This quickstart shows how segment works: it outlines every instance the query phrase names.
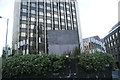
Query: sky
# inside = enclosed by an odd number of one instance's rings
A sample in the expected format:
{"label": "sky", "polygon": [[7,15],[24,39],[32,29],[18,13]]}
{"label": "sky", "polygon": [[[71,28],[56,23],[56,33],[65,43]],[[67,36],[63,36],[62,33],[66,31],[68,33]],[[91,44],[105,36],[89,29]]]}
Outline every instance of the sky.
{"label": "sky", "polygon": [[[104,38],[108,33],[112,27],[113,26],[118,22],[118,1],[120,0],[78,0],[79,9],[80,17],[79,16],[81,26],[82,36],[84,38],[85,38],[98,35],[100,38]],[[0,16],[7,18],[9,18],[8,35],[8,44],[11,48],[12,44],[12,39],[13,23],[13,19],[14,13],[13,15],[14,9],[14,0],[0,0]],[[1,26],[0,33],[0,57],[2,54],[2,50],[5,45],[6,28],[7,26],[6,19],[0,18],[0,28]]]}

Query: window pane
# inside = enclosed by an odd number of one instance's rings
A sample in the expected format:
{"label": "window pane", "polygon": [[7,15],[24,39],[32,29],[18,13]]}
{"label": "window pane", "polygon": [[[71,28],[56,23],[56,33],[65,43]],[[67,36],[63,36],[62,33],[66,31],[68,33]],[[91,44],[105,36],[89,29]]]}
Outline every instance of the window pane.
{"label": "window pane", "polygon": [[26,13],[27,11],[27,9],[22,9],[22,12]]}
{"label": "window pane", "polygon": [[23,5],[27,5],[27,2],[22,2]]}
{"label": "window pane", "polygon": [[58,24],[58,21],[55,21],[55,24]]}
{"label": "window pane", "polygon": [[22,20],[26,20],[26,16],[22,16]]}
{"label": "window pane", "polygon": [[26,24],[21,24],[21,28],[26,28]]}
{"label": "window pane", "polygon": [[70,20],[70,17],[67,17],[68,20]]}
{"label": "window pane", "polygon": [[30,33],[30,37],[33,37],[33,33]]}
{"label": "window pane", "polygon": [[54,8],[54,11],[57,11],[57,8]]}
{"label": "window pane", "polygon": [[26,33],[25,32],[21,32],[21,36],[24,37],[26,36]]}
{"label": "window pane", "polygon": [[49,26],[47,26],[47,30],[51,30],[51,27]]}
{"label": "window pane", "polygon": [[34,29],[34,25],[31,25],[31,29]]}
{"label": "window pane", "polygon": [[51,23],[51,20],[47,20],[47,23]]}
{"label": "window pane", "polygon": [[64,19],[64,16],[61,16],[62,19]]}
{"label": "window pane", "polygon": [[31,3],[31,6],[34,7],[35,7],[35,3]]}
{"label": "window pane", "polygon": [[54,14],[54,17],[57,18],[57,16],[58,15]]}
{"label": "window pane", "polygon": [[47,10],[50,10],[50,7],[47,7]]}
{"label": "window pane", "polygon": [[32,40],[30,43],[30,46],[34,45],[33,44]]}
{"label": "window pane", "polygon": [[35,14],[35,10],[31,10],[31,13],[34,14]]}
{"label": "window pane", "polygon": [[31,17],[31,21],[35,21],[35,18]]}
{"label": "window pane", "polygon": [[64,25],[64,22],[62,22],[62,25]]}
{"label": "window pane", "polygon": [[118,33],[116,32],[115,34],[117,38],[118,34]]}
{"label": "window pane", "polygon": [[39,22],[43,22],[43,19],[39,19]]}
{"label": "window pane", "polygon": [[39,5],[39,8],[43,8],[43,5]]}
{"label": "window pane", "polygon": [[47,16],[51,16],[51,14],[49,13],[47,13]]}
{"label": "window pane", "polygon": [[43,15],[43,12],[39,12],[39,15]]}

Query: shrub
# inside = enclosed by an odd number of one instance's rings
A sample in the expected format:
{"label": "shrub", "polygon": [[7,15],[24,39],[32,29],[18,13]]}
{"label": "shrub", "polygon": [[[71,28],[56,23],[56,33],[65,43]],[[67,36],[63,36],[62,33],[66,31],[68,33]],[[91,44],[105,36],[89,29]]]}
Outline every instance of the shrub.
{"label": "shrub", "polygon": [[61,69],[63,64],[63,60],[61,60],[60,56],[53,54],[47,55],[49,54],[41,54],[43,55],[35,54],[36,55],[32,54],[23,55],[19,54],[17,54],[13,56],[6,59],[3,64],[3,77],[7,77],[12,78],[10,77],[15,77],[26,76],[24,75],[29,76],[29,75],[43,77],[48,76],[46,75],[52,72],[57,72]]}
{"label": "shrub", "polygon": [[97,72],[106,70],[106,68],[113,70],[111,69],[115,68],[115,61],[113,57],[109,54],[105,53],[94,53],[90,54],[86,53],[85,54],[81,54],[79,57],[79,63],[78,63],[82,69],[83,69],[88,72]]}

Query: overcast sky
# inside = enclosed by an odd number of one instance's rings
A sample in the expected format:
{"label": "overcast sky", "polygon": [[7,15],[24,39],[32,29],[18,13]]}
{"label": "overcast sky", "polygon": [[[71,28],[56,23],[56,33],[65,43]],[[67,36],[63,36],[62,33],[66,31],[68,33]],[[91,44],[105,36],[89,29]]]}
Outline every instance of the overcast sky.
{"label": "overcast sky", "polygon": [[[79,2],[80,21],[81,25],[82,33],[82,37],[85,38],[92,36],[98,35],[101,38],[105,37],[108,33],[109,31],[112,27],[113,26],[118,22],[118,1],[120,0],[78,0]],[[0,16],[2,16],[8,18],[9,18],[9,27],[8,31],[9,29],[8,36],[8,45],[11,46],[12,44],[12,36],[13,22],[13,18],[14,4],[14,0],[0,0]],[[1,26],[0,31],[0,56],[2,53],[2,48],[5,44],[6,26],[7,28],[6,21],[5,19],[0,19],[0,28]]]}

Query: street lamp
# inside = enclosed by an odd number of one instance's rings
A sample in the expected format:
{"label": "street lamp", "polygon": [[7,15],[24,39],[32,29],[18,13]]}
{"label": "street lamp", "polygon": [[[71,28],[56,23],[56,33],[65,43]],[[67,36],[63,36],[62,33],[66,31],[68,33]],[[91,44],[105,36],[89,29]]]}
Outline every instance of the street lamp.
{"label": "street lamp", "polygon": [[7,40],[8,32],[8,28],[9,18],[5,18],[1,16],[0,17],[1,18],[6,19],[7,20],[7,24],[6,35],[6,40],[5,44],[6,52],[6,57],[7,59],[8,52],[7,48],[8,50],[7,45]]}

